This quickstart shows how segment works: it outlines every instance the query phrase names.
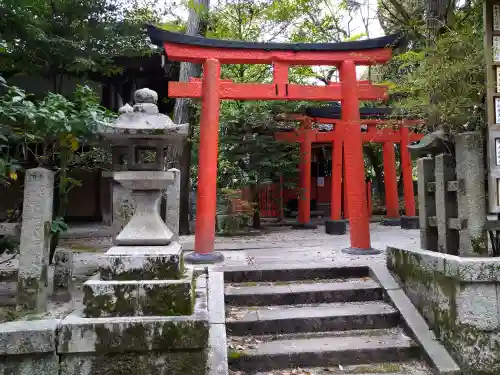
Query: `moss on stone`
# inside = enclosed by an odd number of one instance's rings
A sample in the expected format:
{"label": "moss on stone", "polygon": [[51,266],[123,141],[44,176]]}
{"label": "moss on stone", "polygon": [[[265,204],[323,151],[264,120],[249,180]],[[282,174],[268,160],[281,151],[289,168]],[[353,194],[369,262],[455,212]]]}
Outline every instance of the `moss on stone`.
{"label": "moss on stone", "polygon": [[144,284],[139,299],[139,304],[143,315],[154,316],[166,316],[187,315],[191,315],[194,307],[193,294],[193,288],[191,283],[177,283],[175,284]]}
{"label": "moss on stone", "polygon": [[[151,353],[123,353],[112,355],[104,352],[100,355],[91,358],[91,368],[90,373],[93,375],[128,375],[132,374],[149,375],[168,375],[172,374],[179,375],[199,375],[205,373],[206,363],[206,354],[202,351],[194,352]],[[74,366],[78,365],[75,362]]]}
{"label": "moss on stone", "polygon": [[101,276],[103,280],[119,280],[123,281],[138,280],[176,280],[180,279],[182,274],[180,265],[181,261],[178,255],[171,255],[169,256],[152,256],[146,259],[140,267],[130,269],[123,271],[123,263],[121,258],[117,256],[111,258],[108,266],[101,268]]}
{"label": "moss on stone", "polygon": [[158,323],[155,327],[152,334],[152,342],[153,348],[172,349],[176,349],[184,347],[205,348],[208,346],[208,337],[209,333],[207,321],[192,321],[178,322],[170,321],[168,322]]}
{"label": "moss on stone", "polygon": [[244,356],[246,354],[242,351],[228,351],[228,360],[235,360],[240,358]]}
{"label": "moss on stone", "polygon": [[113,286],[113,295],[109,294],[95,294],[92,288],[84,284],[84,313],[86,317],[124,316],[133,316],[136,310],[137,302],[136,294],[137,286],[135,285],[118,284]]}
{"label": "moss on stone", "polygon": [[471,241],[472,249],[475,254],[483,256],[484,255],[488,255],[488,251],[484,236],[480,236],[479,238],[472,238],[471,236]]}

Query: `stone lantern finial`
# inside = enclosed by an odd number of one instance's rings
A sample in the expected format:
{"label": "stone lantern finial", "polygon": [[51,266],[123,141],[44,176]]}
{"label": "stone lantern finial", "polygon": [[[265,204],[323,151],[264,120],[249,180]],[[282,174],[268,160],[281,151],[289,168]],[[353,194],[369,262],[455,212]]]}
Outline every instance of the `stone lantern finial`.
{"label": "stone lantern finial", "polygon": [[148,103],[157,104],[158,100],[158,94],[154,91],[148,88],[144,88],[137,90],[134,94],[134,99],[135,103]]}
{"label": "stone lantern finial", "polygon": [[135,104],[133,108],[134,112],[141,112],[155,114],[159,113],[158,107],[156,103],[158,102],[158,94],[154,91],[147,88],[142,88],[144,89],[137,90],[134,95]]}

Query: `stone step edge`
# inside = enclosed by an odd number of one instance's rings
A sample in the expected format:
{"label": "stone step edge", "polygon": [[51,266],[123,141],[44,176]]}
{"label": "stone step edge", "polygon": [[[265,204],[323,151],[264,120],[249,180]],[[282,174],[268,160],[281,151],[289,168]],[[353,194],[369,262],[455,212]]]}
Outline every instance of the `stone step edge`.
{"label": "stone step edge", "polygon": [[366,281],[362,281],[358,279],[346,279],[349,281],[337,282],[314,282],[302,284],[245,286],[231,285],[226,285],[225,290],[225,301],[226,305],[235,306],[252,305],[253,306],[276,305],[304,304],[321,303],[373,301],[382,300],[384,296],[383,290],[379,284],[372,280]]}
{"label": "stone step edge", "polygon": [[[400,322],[400,313],[389,305],[371,309],[368,302],[361,307],[349,312],[349,308],[342,309],[310,307],[305,308],[289,307],[285,313],[279,308],[259,314],[255,311],[237,318],[227,317],[225,323],[229,334],[237,336],[250,335],[264,335],[280,333],[311,332],[350,330],[380,328],[391,328],[397,326]],[[341,305],[349,305],[351,303],[345,303]],[[341,304],[327,304],[331,305],[339,305]]]}
{"label": "stone step edge", "polygon": [[257,345],[255,349],[246,349],[242,351],[231,351],[228,355],[230,366],[235,370],[271,370],[294,366],[307,367],[320,366],[328,366],[335,364],[353,365],[363,363],[376,363],[392,361],[406,361],[411,358],[420,358],[421,354],[419,346],[408,336],[395,337],[391,334],[386,336],[377,336],[375,341],[368,336],[351,337],[303,339],[295,340],[278,340]]}
{"label": "stone step edge", "polygon": [[227,283],[250,282],[270,282],[289,281],[310,280],[319,279],[317,280],[363,277],[370,277],[370,268],[367,266],[353,266],[331,267],[315,267],[299,265],[296,267],[292,267],[285,269],[280,269],[276,270],[271,267],[262,266],[258,268],[250,266],[226,267],[220,269],[224,274],[224,281]]}
{"label": "stone step edge", "polygon": [[[301,319],[314,319],[322,317],[329,318],[352,316],[383,315],[399,313],[392,305],[381,301],[367,301],[364,303],[352,303],[348,302],[342,303],[328,303],[312,305],[279,306],[267,306],[273,309],[265,309],[262,307],[254,308],[251,306],[242,306],[241,310],[249,309],[249,315],[243,319],[235,319],[230,317],[226,317],[226,324],[231,323],[238,323],[255,322],[296,319],[300,312],[313,309],[319,312],[324,311],[322,314],[318,314],[313,317],[309,316],[305,316]],[[355,309],[351,312],[342,311],[341,307],[351,307]],[[267,319],[260,317],[259,312],[263,313],[269,317]],[[283,310],[289,312],[289,315],[282,314]],[[273,314],[278,316],[281,314],[281,317],[273,318]],[[331,311],[336,309],[340,310],[336,313]]]}

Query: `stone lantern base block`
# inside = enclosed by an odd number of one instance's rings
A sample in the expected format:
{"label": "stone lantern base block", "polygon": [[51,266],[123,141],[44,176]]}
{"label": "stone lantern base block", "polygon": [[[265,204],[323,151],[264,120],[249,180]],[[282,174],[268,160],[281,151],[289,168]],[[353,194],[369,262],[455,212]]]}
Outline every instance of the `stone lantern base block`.
{"label": "stone lantern base block", "polygon": [[405,229],[409,230],[414,229],[418,229],[420,228],[419,223],[419,217],[417,216],[402,216],[401,219],[401,229]]}
{"label": "stone lantern base block", "polygon": [[383,219],[382,217],[381,225],[386,226],[400,226],[401,224],[401,219],[400,217],[392,218],[388,217],[384,217]]}
{"label": "stone lantern base block", "polygon": [[184,256],[184,260],[186,263],[195,264],[210,264],[219,263],[223,261],[224,261],[224,257],[221,253],[214,251],[213,251],[209,253],[198,253],[194,252],[187,254]]}
{"label": "stone lantern base block", "polygon": [[296,223],[292,224],[292,229],[298,229],[296,230],[305,229],[310,229],[312,230],[317,229],[317,225],[311,222],[307,222],[309,223]]}
{"label": "stone lantern base block", "polygon": [[182,246],[178,243],[172,243],[167,246],[115,246],[108,250],[105,255],[107,264],[100,268],[101,280],[152,280],[157,279],[161,280],[172,279],[176,280],[181,278],[182,274],[181,266]]}
{"label": "stone lantern base block", "polygon": [[180,280],[151,280],[129,281],[113,281],[91,280],[84,283],[84,316],[88,318],[102,317],[145,316],[164,316],[187,315],[193,312],[195,292],[193,270],[188,268]]}
{"label": "stone lantern base block", "polygon": [[347,225],[348,221],[346,220],[326,220],[325,223],[325,232],[326,234],[335,235],[345,235],[347,231]]}

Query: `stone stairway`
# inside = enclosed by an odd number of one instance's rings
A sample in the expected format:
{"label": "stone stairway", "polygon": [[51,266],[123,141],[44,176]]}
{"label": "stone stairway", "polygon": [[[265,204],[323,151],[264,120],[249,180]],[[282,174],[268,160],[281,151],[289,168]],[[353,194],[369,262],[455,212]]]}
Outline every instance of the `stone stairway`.
{"label": "stone stairway", "polygon": [[423,359],[424,352],[405,330],[400,312],[391,304],[380,284],[370,277],[369,267],[343,267],[341,268],[247,271],[224,272],[225,285],[226,325],[228,340],[228,355],[229,369],[235,373],[241,372],[249,375],[294,374],[390,374],[397,375],[408,374],[421,375],[434,373]]}

